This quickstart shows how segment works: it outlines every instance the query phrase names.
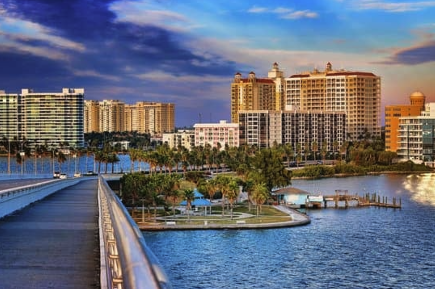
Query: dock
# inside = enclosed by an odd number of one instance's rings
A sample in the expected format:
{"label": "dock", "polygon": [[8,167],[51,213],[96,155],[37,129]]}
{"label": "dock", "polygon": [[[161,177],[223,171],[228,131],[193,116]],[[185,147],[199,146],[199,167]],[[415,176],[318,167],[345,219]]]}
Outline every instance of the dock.
{"label": "dock", "polygon": [[390,204],[387,197],[382,197],[376,193],[368,193],[363,196],[362,197],[356,194],[349,194],[347,190],[336,190],[334,195],[323,195],[323,207],[327,208],[332,201],[334,208],[338,208],[359,207],[366,207],[370,206],[377,207],[390,208],[399,209],[402,207],[401,200],[402,199],[392,198],[392,202]]}

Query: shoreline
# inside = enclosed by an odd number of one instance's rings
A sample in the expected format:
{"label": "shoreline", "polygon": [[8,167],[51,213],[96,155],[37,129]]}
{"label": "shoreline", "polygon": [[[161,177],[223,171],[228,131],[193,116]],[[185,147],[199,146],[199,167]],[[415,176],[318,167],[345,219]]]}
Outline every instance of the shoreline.
{"label": "shoreline", "polygon": [[151,225],[137,224],[141,231],[166,231],[173,230],[171,231],[182,230],[232,230],[265,229],[270,229],[283,228],[307,225],[311,223],[310,217],[293,209],[288,208],[284,206],[279,205],[273,207],[291,216],[292,220],[283,222],[266,223],[254,224],[248,224],[240,222],[235,221],[235,224],[208,224],[210,223],[199,225],[182,225],[162,223],[158,223]]}

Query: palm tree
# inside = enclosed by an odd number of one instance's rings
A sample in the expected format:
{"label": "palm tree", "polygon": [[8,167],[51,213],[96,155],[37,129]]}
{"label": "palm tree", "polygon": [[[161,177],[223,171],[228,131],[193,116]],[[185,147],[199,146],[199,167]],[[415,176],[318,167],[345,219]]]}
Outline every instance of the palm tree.
{"label": "palm tree", "polygon": [[257,208],[257,216],[258,218],[260,211],[261,213],[261,208],[262,206],[269,196],[269,191],[264,183],[260,183],[255,185],[252,192],[252,198],[254,201]]}
{"label": "palm tree", "polygon": [[314,156],[314,160],[316,160],[316,156],[319,149],[319,146],[317,142],[315,141],[313,141],[312,145],[312,149]]}
{"label": "palm tree", "polygon": [[230,204],[231,219],[233,219],[233,207],[234,203],[237,198],[239,194],[239,187],[235,179],[232,179],[228,185],[227,198]]}
{"label": "palm tree", "polygon": [[183,194],[184,200],[186,200],[186,207],[188,216],[188,220],[190,223],[190,213],[192,201],[193,201],[195,197],[193,189],[184,189]]}
{"label": "palm tree", "polygon": [[[218,189],[218,185],[216,181],[216,179],[211,179],[207,181],[206,185],[206,189],[210,199],[210,203],[212,201],[217,189]],[[210,214],[212,214],[211,210],[211,206],[210,209]]]}

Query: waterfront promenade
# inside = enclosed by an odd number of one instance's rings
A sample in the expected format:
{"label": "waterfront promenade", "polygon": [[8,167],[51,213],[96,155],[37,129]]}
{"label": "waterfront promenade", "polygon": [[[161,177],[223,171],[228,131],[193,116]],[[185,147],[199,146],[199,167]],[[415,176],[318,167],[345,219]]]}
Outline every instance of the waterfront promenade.
{"label": "waterfront promenade", "polygon": [[[98,226],[97,179],[84,181],[55,193],[42,200],[0,220],[0,269],[1,273],[0,288],[99,288],[100,272]],[[4,186],[14,186],[10,184],[2,182]]]}

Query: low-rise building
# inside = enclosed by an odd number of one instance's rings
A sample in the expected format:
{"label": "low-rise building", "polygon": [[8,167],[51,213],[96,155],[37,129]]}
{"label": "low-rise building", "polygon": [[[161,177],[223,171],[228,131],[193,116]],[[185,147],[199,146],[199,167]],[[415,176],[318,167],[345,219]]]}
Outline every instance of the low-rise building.
{"label": "low-rise building", "polygon": [[195,146],[204,146],[208,144],[212,147],[217,147],[221,150],[225,150],[225,146],[234,147],[239,147],[239,124],[235,123],[228,123],[224,120],[222,120],[218,123],[200,123],[194,125],[195,133]]}

